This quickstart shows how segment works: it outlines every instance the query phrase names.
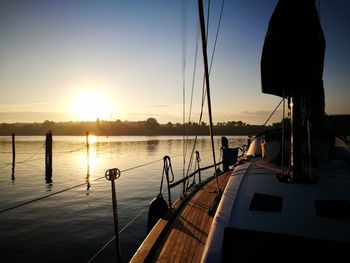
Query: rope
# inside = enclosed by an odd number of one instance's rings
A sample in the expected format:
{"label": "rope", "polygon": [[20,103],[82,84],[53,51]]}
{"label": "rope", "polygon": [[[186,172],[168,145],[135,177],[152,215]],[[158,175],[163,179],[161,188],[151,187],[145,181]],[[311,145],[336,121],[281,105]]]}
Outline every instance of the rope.
{"label": "rope", "polygon": [[[160,159],[147,163],[132,167],[127,169],[121,170],[121,172],[124,172],[136,169],[142,167],[158,162],[162,161],[163,159],[164,158]],[[101,177],[104,178],[104,177],[105,176]]]}
{"label": "rope", "polygon": [[82,147],[74,150],[63,152],[58,152],[54,153],[54,155],[52,156],[58,157],[68,154],[70,154],[74,152],[83,151],[85,148],[86,150],[86,147]]}
{"label": "rope", "polygon": [[[29,162],[39,160],[43,160],[46,158],[42,157],[33,159],[33,157],[34,157],[39,154],[46,154],[44,153],[40,153],[40,151],[44,148],[45,144],[45,142],[38,151],[34,153],[27,153],[23,152],[17,153],[16,151],[16,155],[19,154],[33,154],[30,157],[22,161],[15,162],[15,164],[20,164]],[[82,147],[74,150],[59,152],[54,153],[54,156],[57,157],[62,156],[66,154],[70,154],[74,152],[80,151],[86,148],[87,147]],[[12,163],[4,162],[0,162],[7,165],[12,165]],[[11,152],[2,152],[5,153],[13,153]]]}
{"label": "rope", "polygon": [[[170,194],[169,183],[172,183],[174,180],[174,174],[172,168],[171,160],[169,156],[165,156],[163,159],[164,162],[163,167],[161,182],[160,186],[160,190],[159,195],[163,194],[162,193],[162,190],[164,178],[166,175],[168,187],[168,192],[169,206],[171,203],[171,198]],[[169,179],[169,170],[171,173],[171,179]]]}
{"label": "rope", "polygon": [[45,144],[45,142],[40,149],[35,153],[27,159],[23,160],[24,161],[16,162],[17,163],[24,163],[29,161],[33,159],[33,157],[34,157],[38,154],[39,154],[40,151],[44,148]]}
{"label": "rope", "polygon": [[[16,154],[31,154],[31,152],[26,152],[28,151],[35,150],[39,149],[36,147],[32,147],[34,148],[25,149],[25,151],[23,150],[17,150],[16,148]],[[12,151],[7,151],[9,152],[0,152],[1,154],[12,153]]]}
{"label": "rope", "polygon": [[[23,206],[29,204],[33,203],[40,200],[45,199],[52,196],[68,191],[74,189],[78,187],[85,186],[86,184],[86,182],[64,189],[57,192],[53,193],[37,198],[31,200],[2,210],[0,210],[0,214]],[[161,159],[153,161],[147,163],[136,166],[122,170],[120,171],[123,172],[124,172],[132,170],[149,165],[163,160],[164,159]],[[106,177],[104,176],[104,174],[103,176],[96,178],[90,181],[90,183],[101,179]],[[172,157],[174,158],[182,156],[183,155],[179,155]]]}
{"label": "rope", "polygon": [[[78,148],[74,150],[66,151],[57,152],[53,152],[53,154],[63,154],[75,152],[81,150],[86,149],[85,145],[84,147]],[[37,152],[22,152],[24,151],[18,152],[16,149],[16,155],[19,154],[25,155],[28,154],[37,154]],[[0,154],[12,154],[12,151],[7,151],[9,152],[0,152]],[[37,147],[36,149],[38,149]],[[41,147],[40,149],[42,149]],[[43,152],[42,154],[44,154]]]}
{"label": "rope", "polygon": [[[45,168],[43,169],[44,168],[40,168],[28,162],[24,164],[27,166],[28,168],[28,166],[31,167],[36,170],[40,172],[45,172]],[[24,165],[23,163],[22,165]]]}
{"label": "rope", "polygon": [[86,149],[86,146],[78,148],[77,149],[68,151],[54,152],[54,154],[55,154],[70,153],[85,149]]}
{"label": "rope", "polygon": [[[22,155],[20,154],[24,155],[33,154],[36,152],[17,152],[16,150],[16,155],[18,154]],[[8,151],[10,152],[0,152],[0,154],[12,154],[12,151]]]}

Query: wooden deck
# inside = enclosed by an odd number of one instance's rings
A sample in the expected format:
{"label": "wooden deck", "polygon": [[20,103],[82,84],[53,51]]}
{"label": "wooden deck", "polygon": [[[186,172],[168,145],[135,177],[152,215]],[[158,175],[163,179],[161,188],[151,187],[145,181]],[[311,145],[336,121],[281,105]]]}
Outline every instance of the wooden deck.
{"label": "wooden deck", "polygon": [[[214,204],[216,193],[216,182],[215,179],[208,183],[194,195],[179,213],[171,226],[160,247],[161,248],[157,253],[153,261],[162,262],[200,262],[203,251],[213,218],[213,216],[208,215],[208,209]],[[218,177],[219,185],[222,192],[226,185],[232,171],[230,171]]]}

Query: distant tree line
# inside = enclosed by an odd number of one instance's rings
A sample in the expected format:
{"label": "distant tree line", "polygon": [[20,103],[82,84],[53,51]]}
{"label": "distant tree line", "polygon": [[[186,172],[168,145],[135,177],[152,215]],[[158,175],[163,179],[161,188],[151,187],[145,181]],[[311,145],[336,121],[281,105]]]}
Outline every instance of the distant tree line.
{"label": "distant tree line", "polygon": [[[117,120],[115,121],[101,121],[99,120],[87,122],[55,122],[47,120],[42,123],[15,123],[11,124],[5,123],[0,124],[0,135],[5,136],[9,135],[14,132],[17,135],[43,135],[50,130],[56,135],[84,135],[87,130],[92,134],[105,136],[124,135],[144,135],[148,136],[155,135],[209,135],[208,123],[203,122],[199,124],[193,122],[182,124],[169,122],[165,124],[159,124],[155,118],[148,118],[147,120],[134,122]],[[260,125],[252,125],[239,121],[230,121],[226,122],[218,122],[214,127],[214,135],[254,135],[267,129],[281,127],[281,123],[277,123],[264,127]],[[350,135],[350,115],[331,115],[326,118],[327,125],[333,130],[342,135]],[[286,127],[290,126],[288,120],[285,120]]]}

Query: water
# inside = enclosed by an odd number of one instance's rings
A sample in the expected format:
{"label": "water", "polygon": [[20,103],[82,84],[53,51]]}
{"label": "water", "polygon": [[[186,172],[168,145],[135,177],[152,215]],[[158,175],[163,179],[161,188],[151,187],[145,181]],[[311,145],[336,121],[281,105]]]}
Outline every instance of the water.
{"label": "water", "polygon": [[[121,176],[116,182],[118,204],[119,230],[123,229],[134,217],[141,213],[121,234],[121,247],[123,260],[128,261],[141,243],[146,234],[147,208],[149,203],[159,192],[163,164],[161,160],[164,155],[170,155],[176,180],[181,179],[183,171],[183,146],[182,137],[174,136],[160,137],[131,136],[108,137],[90,137],[91,143],[88,162],[85,140],[85,136],[53,136],[53,171],[51,180],[45,176],[44,151],[44,137],[36,136],[31,137],[19,136],[16,140],[16,165],[12,171],[12,154],[11,137],[0,137],[0,212],[0,248],[2,262],[21,262],[25,261],[46,262],[60,262],[64,261],[87,262],[113,237],[114,233],[110,182],[103,177],[106,169],[116,167],[122,170]],[[196,148],[201,154],[201,167],[212,164],[211,145],[209,137],[199,137]],[[113,241],[93,262],[115,261],[115,249]],[[241,146],[246,142],[246,137],[233,136],[229,137],[230,147]],[[220,137],[215,139],[217,157],[219,161]],[[172,190],[172,199],[179,195],[182,187]],[[126,170],[153,161],[158,161],[132,170]],[[2,211],[33,200],[37,200],[7,211]],[[203,177],[211,176],[213,170],[203,173]],[[190,155],[192,142],[187,150],[187,156]],[[165,191],[163,195],[167,201]],[[37,198],[49,196],[39,200]]]}

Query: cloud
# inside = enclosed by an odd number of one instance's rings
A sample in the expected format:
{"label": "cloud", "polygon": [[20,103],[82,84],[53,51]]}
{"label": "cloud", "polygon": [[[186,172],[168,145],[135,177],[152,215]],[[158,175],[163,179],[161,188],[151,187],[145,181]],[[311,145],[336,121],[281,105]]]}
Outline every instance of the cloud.
{"label": "cloud", "polygon": [[23,111],[16,111],[18,112],[10,111],[6,112],[2,111],[0,111],[0,123],[8,123],[23,122],[27,123],[36,122],[42,122],[46,120],[55,121],[55,122],[73,120],[73,116],[72,115],[67,113],[51,112],[45,112]]}
{"label": "cloud", "polygon": [[4,113],[5,112],[21,112],[36,111],[40,112],[40,108],[45,107],[49,105],[49,103],[16,103],[12,104],[0,104],[0,112]]}

